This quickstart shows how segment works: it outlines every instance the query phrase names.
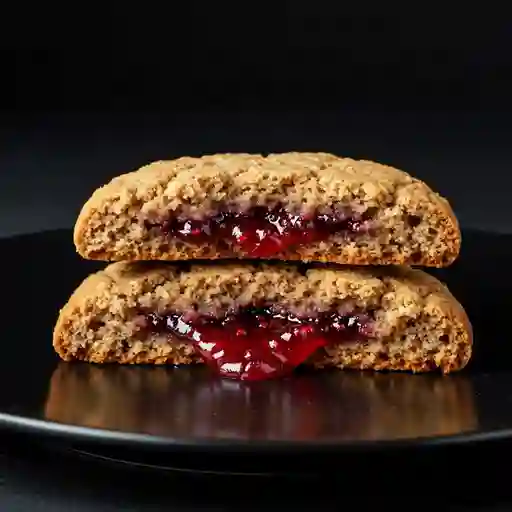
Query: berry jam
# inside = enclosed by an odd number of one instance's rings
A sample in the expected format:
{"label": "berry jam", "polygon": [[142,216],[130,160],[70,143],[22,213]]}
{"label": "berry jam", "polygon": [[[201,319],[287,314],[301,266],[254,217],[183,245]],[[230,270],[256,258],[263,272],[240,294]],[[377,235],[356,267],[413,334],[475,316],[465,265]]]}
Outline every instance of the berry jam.
{"label": "berry jam", "polygon": [[365,339],[370,335],[370,316],[363,314],[341,315],[335,312],[324,313],[314,318],[301,318],[285,313],[275,312],[270,308],[245,308],[234,314],[229,314],[221,318],[201,316],[191,321],[185,321],[183,316],[176,314],[159,315],[151,314],[147,317],[149,327],[156,333],[169,332],[181,338],[191,341],[207,363],[221,376],[243,380],[260,380],[282,376],[290,373],[320,348],[327,345]]}
{"label": "berry jam", "polygon": [[270,210],[263,207],[255,207],[244,213],[220,213],[200,220],[172,219],[159,226],[170,236],[192,244],[205,244],[226,245],[236,252],[241,252],[250,257],[259,258],[267,258],[291,247],[305,245],[324,240],[335,234],[356,234],[367,230],[368,220],[364,215],[350,214],[332,210],[329,214],[316,213],[309,217],[290,213],[281,206]]}

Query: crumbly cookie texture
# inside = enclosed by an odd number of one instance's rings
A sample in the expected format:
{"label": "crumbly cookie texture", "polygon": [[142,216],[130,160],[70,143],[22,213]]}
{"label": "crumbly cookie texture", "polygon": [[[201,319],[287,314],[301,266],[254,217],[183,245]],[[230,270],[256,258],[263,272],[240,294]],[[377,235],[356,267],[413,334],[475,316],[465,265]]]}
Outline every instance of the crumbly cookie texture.
{"label": "crumbly cookie texture", "polygon": [[169,334],[153,333],[142,327],[140,314],[195,311],[201,315],[221,316],[227,311],[262,302],[277,304],[298,315],[306,315],[336,307],[373,311],[373,336],[369,340],[332,345],[318,351],[308,363],[317,367],[334,366],[343,368],[383,370],[431,371],[438,369],[445,373],[460,369],[470,360],[472,346],[472,329],[464,310],[443,284],[424,272],[404,267],[359,268],[318,265],[215,263],[196,265],[144,262],[136,263],[118,262],[89,277],[81,284],[61,311],[54,332],[53,345],[60,357],[67,361],[80,360],[98,363],[114,363],[188,364],[202,362],[193,345]]}
{"label": "crumbly cookie texture", "polygon": [[343,158],[324,153],[284,153],[265,156],[254,154],[222,154],[155,162],[136,171],[118,177],[94,192],[83,208],[75,224],[74,241],[78,252],[83,258],[110,261],[171,260],[244,258],[235,249],[212,243],[192,245],[172,237],[153,227],[154,223],[171,218],[204,218],[224,209],[244,212],[256,206],[272,207],[278,204],[292,212],[307,213],[324,208],[349,209],[358,213],[372,212],[372,230],[353,237],[340,234],[302,246],[297,246],[275,255],[275,259],[329,262],[354,265],[410,264],[437,267],[449,266],[460,252],[461,236],[457,220],[448,202],[430,189],[426,184],[397,169],[377,163]]}

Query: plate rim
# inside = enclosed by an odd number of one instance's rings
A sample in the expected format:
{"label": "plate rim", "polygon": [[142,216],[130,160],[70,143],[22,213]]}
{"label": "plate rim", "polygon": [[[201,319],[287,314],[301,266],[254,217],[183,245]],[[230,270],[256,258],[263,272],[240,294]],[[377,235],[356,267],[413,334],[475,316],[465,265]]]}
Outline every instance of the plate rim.
{"label": "plate rim", "polygon": [[403,438],[373,441],[369,440],[356,441],[330,440],[292,441],[272,439],[262,440],[199,437],[193,438],[179,438],[93,427],[75,425],[48,420],[29,418],[10,413],[0,412],[0,428],[14,429],[22,433],[34,433],[63,440],[87,441],[101,445],[112,445],[146,449],[165,449],[170,452],[184,450],[198,452],[216,452],[240,454],[250,452],[276,452],[289,453],[299,451],[315,452],[325,454],[334,452],[397,450],[439,446],[451,446],[475,443],[498,441],[512,438],[512,428],[506,428],[489,431],[471,431],[448,435],[411,438]]}

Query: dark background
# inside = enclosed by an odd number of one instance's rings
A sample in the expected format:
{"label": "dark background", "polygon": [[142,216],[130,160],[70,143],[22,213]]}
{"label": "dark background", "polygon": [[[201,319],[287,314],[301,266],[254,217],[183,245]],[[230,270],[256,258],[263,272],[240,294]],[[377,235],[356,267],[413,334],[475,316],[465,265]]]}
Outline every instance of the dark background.
{"label": "dark background", "polygon": [[[129,171],[152,160],[227,151],[265,152],[294,150],[327,151],[357,158],[375,159],[411,171],[450,198],[463,226],[512,233],[510,190],[512,24],[505,10],[493,9],[491,3],[446,3],[441,7],[413,2],[394,9],[389,3],[302,1],[189,2],[169,2],[159,10],[146,3],[105,2],[93,8],[91,3],[18,3],[0,9],[0,236],[72,226],[80,208],[93,189],[119,173]],[[0,509],[10,510],[69,510],[60,489],[73,489],[75,510],[90,510],[92,486],[79,468],[53,473],[36,489],[41,472],[49,472],[53,462],[24,462],[9,440],[9,451],[0,456]],[[95,510],[116,510],[115,504],[104,495],[105,508],[94,500]],[[99,472],[95,479],[108,482],[111,476]]]}
{"label": "dark background", "polygon": [[375,5],[370,3],[322,2],[190,2],[179,4],[172,1],[159,10],[145,5],[107,2],[93,9],[77,4],[18,4],[4,9],[0,18],[0,58],[2,63],[0,106],[0,235],[72,225],[80,207],[95,187],[114,176],[153,160],[221,151],[253,151],[322,150],[349,156],[379,160],[402,168],[424,179],[452,200],[463,225],[503,231],[512,230],[512,213],[508,213],[509,175],[511,62],[512,26],[506,13],[487,4],[436,7]]}

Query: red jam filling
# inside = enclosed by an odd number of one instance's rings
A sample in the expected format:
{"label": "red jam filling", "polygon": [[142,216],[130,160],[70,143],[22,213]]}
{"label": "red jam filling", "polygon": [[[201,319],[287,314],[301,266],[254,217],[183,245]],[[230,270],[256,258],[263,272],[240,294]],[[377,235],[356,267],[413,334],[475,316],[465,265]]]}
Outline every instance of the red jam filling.
{"label": "red jam filling", "polygon": [[334,210],[329,213],[315,213],[308,217],[291,213],[282,207],[273,208],[255,207],[244,213],[225,212],[199,220],[174,218],[159,225],[167,235],[192,244],[214,244],[218,246],[226,245],[236,251],[255,258],[265,258],[286,250],[291,247],[305,245],[324,240],[335,234],[356,234],[368,230],[368,216]]}
{"label": "red jam filling", "polygon": [[290,314],[274,311],[270,308],[245,308],[234,314],[228,314],[221,318],[200,316],[191,321],[179,314],[156,315],[151,314],[147,316],[149,327],[155,332],[168,332],[193,343],[206,362],[221,376],[242,380],[262,380],[287,375],[304,362],[318,349],[327,345],[365,339],[370,335],[370,316],[363,314],[342,315],[336,312],[325,312],[313,318],[300,318]]}

